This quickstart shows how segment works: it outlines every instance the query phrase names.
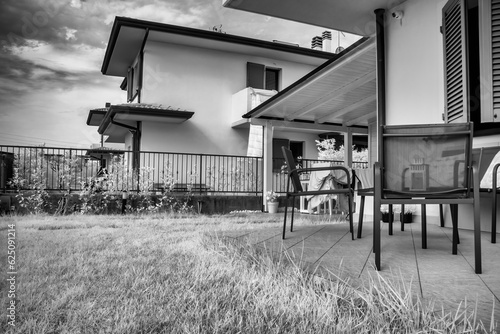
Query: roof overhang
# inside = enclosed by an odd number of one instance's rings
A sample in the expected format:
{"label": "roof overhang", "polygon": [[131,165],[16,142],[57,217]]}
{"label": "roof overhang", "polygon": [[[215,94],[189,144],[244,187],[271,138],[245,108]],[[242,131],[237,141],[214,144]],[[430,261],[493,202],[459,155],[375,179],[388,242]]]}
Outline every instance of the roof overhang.
{"label": "roof overhang", "polygon": [[104,157],[108,157],[114,155],[122,154],[125,152],[122,150],[114,149],[103,147],[102,148],[98,148],[92,149],[87,150],[85,156],[92,159],[99,160],[103,158]]}
{"label": "roof overhang", "polygon": [[90,126],[99,126],[104,118],[108,110],[108,108],[101,108],[99,109],[93,109],[89,111],[88,117],[86,123],[86,124]]}
{"label": "roof overhang", "polygon": [[[376,46],[374,38],[364,38],[345,50],[338,59],[333,59],[325,63],[253,109],[242,117],[245,118],[275,120],[281,120],[290,125],[292,122],[306,124],[312,130],[316,126],[323,131],[329,131],[324,127],[333,125],[339,129],[330,131],[343,131],[350,127],[366,127],[371,123],[376,121]],[[232,127],[248,126],[248,122],[242,121]]]}
{"label": "roof overhang", "polygon": [[279,18],[332,29],[339,30],[363,36],[372,36],[375,32],[375,18],[374,11],[379,8],[386,9],[390,9],[396,7],[407,0],[317,0],[313,1],[295,0],[222,0],[223,7],[226,7]]}
{"label": "roof overhang", "polygon": [[178,124],[190,119],[195,112],[175,110],[159,106],[136,103],[134,104],[112,105],[108,108],[104,115],[100,109],[90,110],[87,122],[88,125],[99,125],[98,132],[99,134],[108,136],[106,142],[123,143],[126,135],[129,131],[137,129],[137,122],[171,123]]}
{"label": "roof overhang", "polygon": [[116,17],[114,22],[101,70],[104,75],[126,77],[128,68],[133,62],[144,44],[145,40],[191,46],[235,53],[250,54],[258,56],[280,59],[318,66],[326,60],[336,57],[336,54],[297,46],[260,40],[228,34],[147,21],[121,17]]}

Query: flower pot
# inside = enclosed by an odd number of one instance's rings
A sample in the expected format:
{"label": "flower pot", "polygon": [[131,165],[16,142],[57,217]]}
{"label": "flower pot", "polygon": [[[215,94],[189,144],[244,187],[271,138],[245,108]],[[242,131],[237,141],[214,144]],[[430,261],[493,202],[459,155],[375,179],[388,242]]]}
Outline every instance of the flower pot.
{"label": "flower pot", "polygon": [[410,212],[406,213],[400,213],[400,221],[403,223],[412,223],[412,213]]}
{"label": "flower pot", "polygon": [[[384,223],[388,223],[389,221],[389,212],[381,212],[382,218],[382,220]],[[393,220],[394,222],[394,214],[392,213],[391,212]]]}
{"label": "flower pot", "polygon": [[267,204],[268,208],[268,212],[271,213],[277,213],[278,211],[278,207],[279,203],[277,202],[268,202]]}

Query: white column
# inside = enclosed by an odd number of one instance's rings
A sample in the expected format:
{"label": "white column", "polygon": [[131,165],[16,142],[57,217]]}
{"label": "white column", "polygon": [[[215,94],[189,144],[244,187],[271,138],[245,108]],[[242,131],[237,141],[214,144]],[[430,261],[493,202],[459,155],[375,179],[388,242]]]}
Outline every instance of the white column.
{"label": "white column", "polygon": [[353,141],[352,129],[350,128],[349,127],[346,133],[344,133],[344,147],[345,151],[344,164],[345,167],[352,167],[352,159],[353,155],[352,151]]}
{"label": "white column", "polygon": [[263,206],[265,211],[267,211],[266,193],[269,191],[272,191],[273,177],[272,173],[273,165],[273,160],[272,162],[273,154],[273,127],[271,122],[267,121],[264,127],[263,139],[264,143],[263,145],[264,149],[263,156]]}

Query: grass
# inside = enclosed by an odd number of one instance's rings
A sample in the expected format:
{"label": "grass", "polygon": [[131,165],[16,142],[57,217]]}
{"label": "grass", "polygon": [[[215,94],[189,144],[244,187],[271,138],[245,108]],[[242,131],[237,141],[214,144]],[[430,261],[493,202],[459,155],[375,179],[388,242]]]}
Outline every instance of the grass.
{"label": "grass", "polygon": [[[16,224],[16,251],[18,271],[16,293],[16,328],[10,328],[4,315],[0,321],[0,330],[16,333],[393,333],[465,333],[488,332],[480,322],[476,322],[473,314],[458,310],[453,314],[436,314],[411,293],[411,288],[400,282],[387,282],[379,276],[371,278],[366,288],[354,287],[336,280],[324,279],[300,269],[300,264],[279,250],[252,247],[235,239],[218,237],[217,231],[275,228],[279,230],[282,219],[272,215],[241,213],[221,216],[127,216],[11,217],[2,221],[0,249],[6,250],[6,224]],[[7,309],[7,281],[3,276],[0,285],[2,310]],[[0,257],[3,269],[7,257],[2,250]]]}

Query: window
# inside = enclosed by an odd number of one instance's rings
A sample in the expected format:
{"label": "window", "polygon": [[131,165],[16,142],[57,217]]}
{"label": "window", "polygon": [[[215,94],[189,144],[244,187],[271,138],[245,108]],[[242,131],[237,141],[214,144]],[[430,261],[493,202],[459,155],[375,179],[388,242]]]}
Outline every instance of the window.
{"label": "window", "polygon": [[284,165],[285,161],[282,151],[281,147],[284,146],[292,151],[292,154],[296,163],[298,163],[298,157],[304,157],[303,152],[304,142],[291,141],[287,139],[275,138],[273,140],[273,172],[280,172],[283,165]]}
{"label": "window", "polygon": [[142,87],[142,58],[140,55],[133,64],[128,70],[126,83],[127,85],[127,102],[133,102],[137,96],[140,103],[140,91]]}
{"label": "window", "polygon": [[279,75],[280,71],[281,70],[277,69],[266,68],[265,73],[265,88],[263,89],[270,90],[274,90],[279,91]]}
{"label": "window", "polygon": [[446,123],[473,121],[475,135],[487,135],[500,128],[499,120],[497,116],[500,111],[500,35],[496,27],[500,25],[500,0],[449,0],[443,8],[442,26],[444,53],[445,101],[444,119]]}
{"label": "window", "polygon": [[265,65],[248,62],[247,65],[247,87],[250,87],[258,89],[274,90],[279,91],[279,87],[280,69],[267,67]]}

